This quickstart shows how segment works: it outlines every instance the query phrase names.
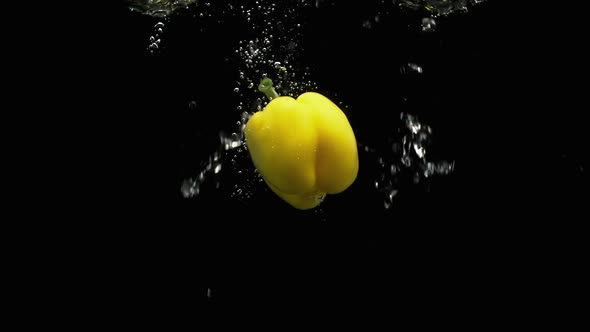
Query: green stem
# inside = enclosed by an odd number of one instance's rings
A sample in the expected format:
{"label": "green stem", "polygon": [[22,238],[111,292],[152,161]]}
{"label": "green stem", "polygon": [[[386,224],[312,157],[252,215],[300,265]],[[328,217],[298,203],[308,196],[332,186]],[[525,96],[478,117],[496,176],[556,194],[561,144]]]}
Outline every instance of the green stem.
{"label": "green stem", "polygon": [[262,79],[258,87],[259,91],[264,93],[269,100],[270,101],[271,101],[279,96],[275,89],[274,89],[272,80],[269,77]]}

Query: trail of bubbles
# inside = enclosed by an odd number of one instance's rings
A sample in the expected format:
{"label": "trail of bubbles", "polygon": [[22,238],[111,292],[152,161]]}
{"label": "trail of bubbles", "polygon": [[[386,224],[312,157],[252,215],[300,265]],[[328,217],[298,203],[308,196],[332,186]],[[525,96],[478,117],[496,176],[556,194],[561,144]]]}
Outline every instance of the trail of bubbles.
{"label": "trail of bubbles", "polygon": [[[263,109],[268,103],[257,90],[258,84],[262,78],[268,77],[272,79],[279,94],[295,97],[304,92],[317,89],[316,84],[309,79],[309,68],[300,69],[297,59],[301,51],[299,47],[302,27],[300,23],[302,10],[311,6],[309,2],[293,1],[286,3],[259,0],[252,6],[233,6],[229,5],[228,9],[235,12],[246,20],[258,37],[240,41],[235,51],[235,60],[239,65],[238,78],[232,92],[238,95],[239,99],[236,109],[241,116],[236,122],[237,128],[235,132],[229,135],[220,132],[220,145],[217,152],[212,156],[195,177],[186,179],[181,186],[182,195],[187,198],[199,195],[201,184],[209,178],[217,178],[223,167],[227,166],[234,181],[230,197],[242,200],[250,199],[258,186],[263,180],[250,163],[244,135],[245,125],[252,114]],[[229,164],[221,162],[230,157]]]}

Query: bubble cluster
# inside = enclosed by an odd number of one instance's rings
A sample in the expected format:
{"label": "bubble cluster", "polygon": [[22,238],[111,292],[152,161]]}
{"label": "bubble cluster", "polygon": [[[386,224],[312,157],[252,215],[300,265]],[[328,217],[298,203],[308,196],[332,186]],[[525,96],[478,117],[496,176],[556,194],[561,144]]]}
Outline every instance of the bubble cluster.
{"label": "bubble cluster", "polygon": [[[301,66],[298,62],[298,57],[301,52],[302,25],[300,23],[305,10],[312,5],[305,1],[292,1],[278,2],[257,0],[253,6],[246,8],[242,4],[239,8],[239,12],[246,20],[257,37],[241,41],[235,51],[240,67],[239,78],[234,89],[244,87],[248,89],[242,97],[247,102],[252,103],[252,95],[259,96],[257,89],[258,84],[262,78],[267,77],[271,78],[275,84],[275,88],[280,95],[296,96],[306,91],[317,89],[316,85],[310,80],[308,70],[300,71]],[[263,105],[256,105],[254,111],[259,110],[265,106],[263,101]]]}
{"label": "bubble cluster", "polygon": [[161,48],[161,43],[162,39],[161,38],[164,31],[165,24],[164,23],[160,21],[155,24],[153,28],[154,29],[154,33],[149,37],[149,42],[148,49],[151,54],[156,54]]}

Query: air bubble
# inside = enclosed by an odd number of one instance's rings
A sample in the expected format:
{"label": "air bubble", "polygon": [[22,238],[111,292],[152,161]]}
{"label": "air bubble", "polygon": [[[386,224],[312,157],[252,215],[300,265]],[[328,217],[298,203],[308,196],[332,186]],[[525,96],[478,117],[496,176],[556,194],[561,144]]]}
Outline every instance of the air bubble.
{"label": "air bubble", "polygon": [[409,63],[405,65],[404,65],[400,68],[400,72],[403,74],[410,75],[418,75],[423,73],[423,71],[422,67],[414,63]]}
{"label": "air bubble", "polygon": [[422,31],[425,32],[431,32],[435,30],[436,28],[436,22],[433,18],[429,17],[426,17],[422,19],[421,23]]}

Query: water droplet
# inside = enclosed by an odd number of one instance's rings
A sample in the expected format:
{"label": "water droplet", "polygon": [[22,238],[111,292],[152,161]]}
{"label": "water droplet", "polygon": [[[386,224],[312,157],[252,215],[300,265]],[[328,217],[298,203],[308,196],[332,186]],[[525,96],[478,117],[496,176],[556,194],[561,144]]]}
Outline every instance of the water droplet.
{"label": "water droplet", "polygon": [[199,184],[198,182],[192,179],[186,179],[188,180],[184,180],[181,186],[181,192],[184,198],[189,198],[198,195],[200,191]]}
{"label": "water droplet", "polygon": [[415,174],[414,172],[413,180],[415,184],[416,182],[416,184],[420,182],[420,174],[416,172]]}
{"label": "water droplet", "polygon": [[317,194],[319,195],[315,195],[315,200],[321,202],[319,203],[323,202],[326,196],[326,194]]}
{"label": "water droplet", "polygon": [[411,166],[412,162],[411,158],[407,155],[405,154],[401,157],[401,161],[404,166],[409,167]]}

